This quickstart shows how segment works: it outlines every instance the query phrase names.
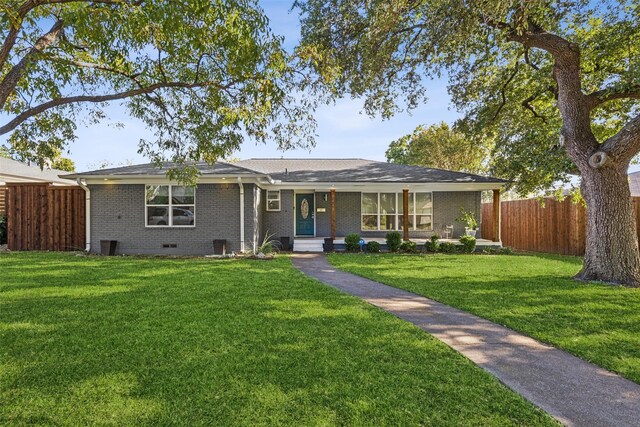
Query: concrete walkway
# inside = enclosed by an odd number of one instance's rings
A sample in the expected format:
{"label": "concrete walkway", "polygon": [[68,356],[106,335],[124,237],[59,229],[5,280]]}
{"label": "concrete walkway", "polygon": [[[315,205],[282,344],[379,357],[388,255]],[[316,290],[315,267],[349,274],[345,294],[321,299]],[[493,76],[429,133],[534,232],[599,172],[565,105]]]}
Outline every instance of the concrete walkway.
{"label": "concrete walkway", "polygon": [[322,254],[293,254],[293,263],[302,272],[347,293],[361,298],[366,301],[416,325],[442,341],[488,371],[509,387],[566,425],[573,426],[640,426],[640,385],[564,352],[509,329],[465,312],[403,290],[392,287],[335,269]]}

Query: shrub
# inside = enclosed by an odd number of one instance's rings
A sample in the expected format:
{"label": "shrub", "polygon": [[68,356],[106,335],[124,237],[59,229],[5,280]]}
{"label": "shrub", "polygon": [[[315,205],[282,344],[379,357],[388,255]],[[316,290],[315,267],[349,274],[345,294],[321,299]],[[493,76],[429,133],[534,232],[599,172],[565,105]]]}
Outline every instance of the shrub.
{"label": "shrub", "polygon": [[403,242],[402,242],[399,248],[400,251],[406,253],[417,253],[418,251],[416,242],[410,241],[405,241]]}
{"label": "shrub", "polygon": [[466,235],[464,235],[460,237],[460,241],[462,244],[462,251],[466,253],[471,253],[475,250],[476,246],[476,238],[472,236]]}
{"label": "shrub", "polygon": [[386,241],[387,247],[390,252],[397,252],[399,249],[402,242],[402,238],[399,232],[395,231],[391,231],[393,232],[388,232],[386,235]]}
{"label": "shrub", "polygon": [[474,211],[467,211],[463,208],[460,208],[460,216],[455,220],[462,223],[468,228],[474,230],[478,229],[478,222],[475,215]]}
{"label": "shrub", "polygon": [[376,241],[371,241],[367,243],[367,252],[372,253],[376,253],[380,252],[380,243],[379,243]]}
{"label": "shrub", "polygon": [[428,252],[437,252],[440,248],[439,235],[435,234],[431,236],[430,241],[425,242],[424,250]]}
{"label": "shrub", "polygon": [[440,244],[440,252],[449,254],[454,253],[458,250],[455,244],[450,242],[444,242]]}
{"label": "shrub", "polygon": [[359,234],[355,233],[350,233],[352,234],[348,234],[345,238],[345,242],[346,250],[349,252],[359,252],[360,250],[360,241],[361,239]]}
{"label": "shrub", "polygon": [[506,246],[498,249],[498,253],[502,254],[503,255],[514,255],[515,253],[514,249],[510,247]]}
{"label": "shrub", "polygon": [[256,249],[256,254],[262,253],[265,255],[269,255],[273,253],[277,248],[279,242],[276,242],[273,238],[275,234],[269,234],[267,230],[264,238],[262,243]]}
{"label": "shrub", "polygon": [[4,215],[0,215],[0,244],[4,244],[7,243],[6,218]]}

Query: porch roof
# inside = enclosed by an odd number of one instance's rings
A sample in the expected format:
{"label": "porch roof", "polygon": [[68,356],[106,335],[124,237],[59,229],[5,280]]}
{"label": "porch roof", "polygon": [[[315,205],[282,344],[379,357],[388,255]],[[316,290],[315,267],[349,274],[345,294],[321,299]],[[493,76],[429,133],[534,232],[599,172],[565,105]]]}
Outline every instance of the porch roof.
{"label": "porch roof", "polygon": [[506,183],[507,181],[497,178],[447,170],[414,166],[360,159],[248,159],[235,164],[258,172],[267,174],[274,179],[284,182],[387,182],[392,183],[403,182],[426,183]]}

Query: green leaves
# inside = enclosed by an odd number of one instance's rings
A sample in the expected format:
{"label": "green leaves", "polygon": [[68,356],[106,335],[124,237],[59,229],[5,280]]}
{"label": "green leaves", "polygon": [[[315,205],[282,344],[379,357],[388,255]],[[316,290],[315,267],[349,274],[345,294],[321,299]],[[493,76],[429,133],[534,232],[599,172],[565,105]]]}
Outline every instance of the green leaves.
{"label": "green leaves", "polygon": [[392,142],[386,152],[386,157],[389,162],[430,167],[474,173],[480,173],[486,171],[487,158],[490,148],[489,141],[478,141],[468,138],[463,134],[449,127],[446,123],[442,123],[428,127],[419,127],[411,134]]}
{"label": "green leaves", "polygon": [[[309,128],[313,100],[308,97],[293,97],[293,91],[301,78],[294,70],[291,56],[283,48],[281,38],[271,32],[267,18],[255,0],[218,0],[213,2],[200,0],[166,1],[154,0],[141,2],[115,2],[111,4],[81,1],[52,6],[40,5],[30,10],[20,28],[20,35],[6,63],[0,63],[0,78],[4,77],[25,58],[24,49],[38,38],[53,18],[63,22],[63,34],[39,54],[28,57],[17,83],[9,88],[4,80],[0,84],[0,91],[9,90],[11,95],[0,109],[9,115],[9,122],[0,128],[0,134],[12,132],[8,139],[11,145],[25,156],[42,161],[51,148],[64,148],[74,137],[75,123],[85,115],[75,98],[82,95],[82,105],[103,104],[106,95],[117,94],[132,116],[144,122],[155,134],[154,140],[140,142],[140,151],[156,161],[170,160],[186,165],[192,160],[210,160],[229,155],[247,140],[261,143],[272,141],[281,147],[313,145],[313,135]],[[0,30],[6,37],[12,20],[9,11],[0,10]],[[48,105],[45,112],[37,110],[41,105]]]}
{"label": "green leaves", "polygon": [[[479,146],[493,147],[490,173],[514,180],[518,190],[523,193],[546,189],[559,180],[565,182],[576,169],[559,140],[563,123],[557,101],[559,90],[553,71],[554,59],[548,50],[527,47],[522,38],[543,34],[556,34],[580,49],[581,85],[585,95],[602,91],[606,100],[591,111],[592,130],[599,144],[615,134],[638,112],[637,100],[640,96],[640,30],[637,24],[640,17],[640,4],[637,0],[592,2],[580,0],[562,2],[505,0],[483,0],[471,2],[460,0],[388,0],[384,1],[306,0],[297,3],[302,19],[302,39],[299,51],[307,54],[308,64],[317,74],[317,82],[329,96],[365,97],[367,112],[387,117],[404,108],[412,108],[425,101],[429,79],[447,73],[450,93],[455,106],[465,117],[455,126]],[[400,146],[408,140],[392,146],[391,158],[397,161],[406,154]]]}

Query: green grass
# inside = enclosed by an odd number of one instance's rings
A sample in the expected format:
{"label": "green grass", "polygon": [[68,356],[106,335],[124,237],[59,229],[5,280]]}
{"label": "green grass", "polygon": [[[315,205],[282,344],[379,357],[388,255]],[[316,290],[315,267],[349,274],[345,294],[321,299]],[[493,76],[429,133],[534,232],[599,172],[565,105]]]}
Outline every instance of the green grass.
{"label": "green grass", "polygon": [[0,254],[0,425],[268,425],[551,425],[553,420],[448,347],[408,323],[310,279],[295,270],[287,257],[271,261],[81,257],[70,254],[38,253]]}
{"label": "green grass", "polygon": [[640,383],[640,289],[631,289],[601,284],[576,282],[570,278],[580,270],[581,258],[546,255],[429,255],[413,256],[336,254],[330,256],[330,262],[342,269],[425,296],[483,317],[564,349],[576,355]]}

